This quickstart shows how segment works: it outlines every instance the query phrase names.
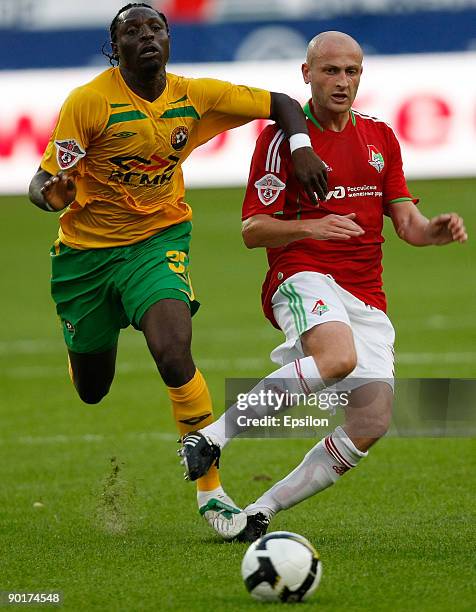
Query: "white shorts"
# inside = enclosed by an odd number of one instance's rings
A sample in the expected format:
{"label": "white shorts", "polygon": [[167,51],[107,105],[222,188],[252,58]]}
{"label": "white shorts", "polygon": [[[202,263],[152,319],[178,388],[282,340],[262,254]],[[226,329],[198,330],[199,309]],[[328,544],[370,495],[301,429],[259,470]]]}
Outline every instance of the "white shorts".
{"label": "white shorts", "polygon": [[361,379],[383,380],[393,387],[394,371],[394,349],[395,331],[387,315],[379,309],[369,306],[338,285],[331,276],[315,272],[301,272],[289,277],[278,289],[272,297],[273,313],[276,321],[286,336],[286,341],[273,350],[270,357],[277,364],[284,365],[304,356],[300,338],[303,333],[317,325],[331,321],[342,321],[351,327],[357,354],[357,366],[346,379],[344,387],[348,389],[356,388],[367,383]]}

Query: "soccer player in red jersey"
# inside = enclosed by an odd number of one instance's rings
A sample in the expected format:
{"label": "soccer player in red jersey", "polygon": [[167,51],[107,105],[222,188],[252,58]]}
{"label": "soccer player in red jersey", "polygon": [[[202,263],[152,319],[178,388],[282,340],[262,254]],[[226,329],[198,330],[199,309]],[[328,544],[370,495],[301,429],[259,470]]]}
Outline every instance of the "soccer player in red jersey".
{"label": "soccer player in red jersey", "polygon": [[[420,213],[405,181],[399,144],[391,128],[381,120],[352,110],[362,72],[362,50],[354,39],[341,32],[323,32],[311,40],[302,70],[304,81],[311,85],[312,98],[305,107],[312,146],[327,166],[329,191],[326,200],[315,206],[297,182],[292,171],[289,145],[282,131],[274,124],[264,129],[257,142],[243,207],[243,239],[249,248],[266,247],[270,267],[261,292],[264,312],[273,325],[284,332],[287,340],[272,352],[271,358],[282,367],[261,381],[250,393],[275,389],[282,393],[316,393],[340,380],[338,389],[345,389],[345,421],[307,453],[300,465],[247,508],[248,523],[238,539],[252,541],[263,534],[275,514],[328,487],[366,456],[369,448],[388,430],[392,413],[394,362],[393,355],[394,329],[386,313],[386,301],[382,286],[382,231],[384,214],[390,216],[398,236],[413,246],[440,245],[468,240],[463,221],[456,213],[442,214],[429,220]],[[194,434],[209,441],[209,462],[216,460],[225,444],[243,430],[243,405],[233,404],[221,419]],[[273,406],[262,404],[251,409],[254,417],[276,413]],[[183,451],[189,463],[194,463],[193,443]]]}

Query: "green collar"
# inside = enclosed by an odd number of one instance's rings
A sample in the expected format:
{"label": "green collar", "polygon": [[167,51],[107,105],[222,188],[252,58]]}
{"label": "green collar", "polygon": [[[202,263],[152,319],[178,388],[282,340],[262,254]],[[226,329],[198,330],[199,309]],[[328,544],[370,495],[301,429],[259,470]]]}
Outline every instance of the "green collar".
{"label": "green collar", "polygon": [[[308,118],[319,130],[323,132],[325,130],[324,129],[317,120],[312,113],[310,105],[310,101],[307,101],[303,108],[304,115],[305,114]],[[356,124],[355,114],[351,108],[349,112],[352,125],[355,126]]]}

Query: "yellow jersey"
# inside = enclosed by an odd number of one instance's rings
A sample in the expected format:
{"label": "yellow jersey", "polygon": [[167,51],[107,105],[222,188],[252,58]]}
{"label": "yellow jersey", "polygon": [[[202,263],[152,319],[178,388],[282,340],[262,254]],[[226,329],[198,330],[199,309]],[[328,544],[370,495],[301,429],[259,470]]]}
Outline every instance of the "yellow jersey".
{"label": "yellow jersey", "polygon": [[255,118],[268,118],[270,113],[270,92],[213,79],[192,79],[168,73],[164,92],[155,101],[150,102],[138,96],[127,86],[118,67],[103,72],[90,82],[72,91],[62,108],[56,125],[41,162],[41,167],[53,175],[63,170],[76,177],[77,199],[61,214],[59,240],[72,248],[85,249],[126,245],[141,241],[172,225],[192,219],[191,209],[184,199],[185,192],[181,164],[195,148],[222,132],[246,123]]}

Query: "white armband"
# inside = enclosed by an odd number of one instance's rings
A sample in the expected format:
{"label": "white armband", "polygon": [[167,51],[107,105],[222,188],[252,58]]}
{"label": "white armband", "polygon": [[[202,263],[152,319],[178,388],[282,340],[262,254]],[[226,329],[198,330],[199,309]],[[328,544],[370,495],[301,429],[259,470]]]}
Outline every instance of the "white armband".
{"label": "white armband", "polygon": [[289,141],[291,153],[292,153],[297,149],[305,147],[312,147],[310,138],[308,134],[298,133],[290,136]]}

